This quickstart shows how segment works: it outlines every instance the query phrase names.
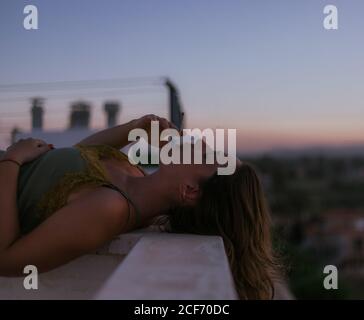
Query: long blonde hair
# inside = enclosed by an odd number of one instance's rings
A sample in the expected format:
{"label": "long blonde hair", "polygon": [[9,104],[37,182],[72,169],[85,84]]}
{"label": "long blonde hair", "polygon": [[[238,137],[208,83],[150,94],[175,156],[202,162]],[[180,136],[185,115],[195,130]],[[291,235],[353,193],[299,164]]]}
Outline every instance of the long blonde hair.
{"label": "long blonde hair", "polygon": [[245,164],[241,164],[233,175],[215,175],[201,184],[202,194],[196,206],[192,207],[181,207],[175,208],[167,215],[159,219],[158,223],[168,225],[170,231],[178,233],[190,233],[206,235],[218,235],[222,237],[238,295],[242,299],[271,299],[274,294],[274,279],[278,272],[279,266],[272,250],[271,233],[271,221],[268,207],[259,178],[252,166]]}

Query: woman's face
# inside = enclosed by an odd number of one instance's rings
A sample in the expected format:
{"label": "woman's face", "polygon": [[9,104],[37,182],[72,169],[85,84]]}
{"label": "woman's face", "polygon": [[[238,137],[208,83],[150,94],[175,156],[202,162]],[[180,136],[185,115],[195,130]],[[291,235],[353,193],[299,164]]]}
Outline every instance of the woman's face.
{"label": "woman's face", "polygon": [[173,176],[188,178],[194,178],[200,181],[207,179],[216,173],[218,166],[215,153],[202,139],[199,140],[194,143],[189,143],[181,138],[176,140],[175,138],[173,147],[179,157],[179,164],[172,163],[165,165],[161,160],[161,168],[168,171],[172,177]]}
{"label": "woman's face", "polygon": [[[183,136],[181,137],[174,137],[170,143],[171,148],[171,152],[169,155],[173,154],[173,160],[179,160],[177,165],[176,163],[167,164],[167,166],[163,160],[163,156],[166,156],[166,152],[161,151],[160,158],[160,168],[167,172],[170,177],[175,179],[179,178],[200,183],[214,175],[219,167],[226,167],[230,162],[225,161],[229,161],[238,168],[242,163],[238,158],[230,159],[230,161],[226,154],[218,156],[218,152],[216,152],[202,139],[195,140],[189,136]],[[225,162],[221,163],[222,157]],[[220,162],[216,160],[220,158]]]}

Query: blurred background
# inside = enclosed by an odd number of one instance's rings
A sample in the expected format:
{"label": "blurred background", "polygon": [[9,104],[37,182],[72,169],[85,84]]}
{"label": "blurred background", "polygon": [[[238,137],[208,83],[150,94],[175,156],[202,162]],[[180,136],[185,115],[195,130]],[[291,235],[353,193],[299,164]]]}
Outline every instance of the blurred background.
{"label": "blurred background", "polygon": [[[23,135],[39,136],[56,145],[70,144],[84,135],[149,113],[178,118],[183,109],[185,114],[183,125],[188,128],[237,128],[238,155],[243,159],[254,163],[260,172],[271,204],[276,238],[276,246],[285,260],[289,288],[295,298],[364,298],[364,111],[363,98],[364,44],[362,39],[364,4],[362,0],[300,0],[180,1],[82,0],[44,1],[1,0],[0,6],[0,149],[6,148],[10,143]],[[23,27],[23,9],[26,4],[37,5],[39,18],[39,30],[26,31]],[[339,290],[324,290],[323,285],[323,267],[330,264],[336,265],[339,271]],[[328,4],[336,5],[339,13],[339,29],[328,31],[323,28],[323,8]]]}

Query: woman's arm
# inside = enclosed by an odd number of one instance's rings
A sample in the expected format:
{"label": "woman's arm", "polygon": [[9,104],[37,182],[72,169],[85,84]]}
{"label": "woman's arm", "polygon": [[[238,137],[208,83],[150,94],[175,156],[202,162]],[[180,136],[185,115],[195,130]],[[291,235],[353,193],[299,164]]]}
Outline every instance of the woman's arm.
{"label": "woman's arm", "polygon": [[167,120],[167,119],[159,117],[153,114],[149,114],[138,119],[133,120],[127,123],[103,130],[96,133],[82,140],[77,144],[86,145],[90,145],[103,144],[111,146],[120,149],[129,144],[128,137],[130,131],[136,128],[144,129],[149,132],[150,128],[151,121],[159,121],[160,130],[170,128],[174,128],[176,127]]}
{"label": "woman's arm", "polygon": [[19,234],[19,226],[17,208],[16,198],[17,190],[17,179],[19,171],[19,166],[14,163],[9,161],[10,162],[0,162],[0,251],[6,248],[18,238]]}
{"label": "woman's arm", "polygon": [[116,191],[104,188],[97,188],[71,202],[67,205],[56,212],[40,225],[31,232],[13,243],[11,246],[4,250],[0,251],[0,276],[19,276],[23,275],[23,270],[26,265],[32,265],[36,266],[39,272],[45,272],[64,264],[77,257],[95,250],[122,232],[127,230],[128,205],[125,199],[120,196]]}
{"label": "woman's arm", "polygon": [[100,131],[94,134],[87,137],[78,143],[82,145],[94,145],[103,144],[111,146],[115,148],[120,149],[128,144],[129,144],[128,137],[129,131],[136,128],[136,124],[135,120],[130,121],[130,122],[110,128]]}
{"label": "woman's arm", "polygon": [[19,226],[17,204],[17,182],[20,165],[36,158],[43,153],[49,150],[50,148],[43,140],[31,139],[21,140],[10,147],[0,159],[0,240],[0,252],[8,248],[19,236]]}

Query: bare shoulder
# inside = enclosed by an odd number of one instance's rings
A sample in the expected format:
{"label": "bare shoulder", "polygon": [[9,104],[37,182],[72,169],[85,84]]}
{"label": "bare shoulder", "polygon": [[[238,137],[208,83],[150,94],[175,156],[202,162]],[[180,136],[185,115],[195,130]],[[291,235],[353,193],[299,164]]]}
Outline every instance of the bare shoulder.
{"label": "bare shoulder", "polygon": [[108,188],[102,187],[95,188],[87,194],[87,198],[91,203],[96,205],[102,208],[106,211],[113,212],[119,212],[124,209],[128,209],[128,203],[126,199],[120,193],[115,190]]}
{"label": "bare shoulder", "polygon": [[129,206],[127,201],[121,194],[114,190],[109,188],[101,187],[97,187],[81,195],[74,200],[69,203],[69,206],[79,208],[78,212],[81,211],[87,212],[87,215],[89,222],[92,217],[94,217],[100,220],[104,220],[116,226],[124,226],[129,212]]}
{"label": "bare shoulder", "polygon": [[112,189],[99,186],[101,187],[86,187],[82,189],[75,193],[71,193],[68,199],[67,204],[69,204],[78,200],[83,200],[83,202],[88,202],[94,205],[98,206],[102,206],[105,210],[110,209],[114,209],[118,207],[122,208],[127,205],[127,200],[118,192]]}

